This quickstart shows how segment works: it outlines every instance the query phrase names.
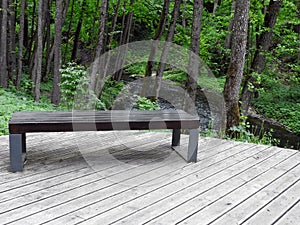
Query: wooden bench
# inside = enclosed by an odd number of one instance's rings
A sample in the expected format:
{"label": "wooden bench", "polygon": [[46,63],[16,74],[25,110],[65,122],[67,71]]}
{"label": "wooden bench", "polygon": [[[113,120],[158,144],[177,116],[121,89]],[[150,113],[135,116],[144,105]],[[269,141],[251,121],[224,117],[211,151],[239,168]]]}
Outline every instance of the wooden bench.
{"label": "wooden bench", "polygon": [[62,132],[85,131],[97,131],[120,130],[137,130],[160,129],[173,129],[172,140],[172,144],[173,148],[180,145],[180,129],[189,129],[189,140],[186,160],[189,162],[197,162],[199,117],[191,115],[181,110],[137,111],[115,110],[112,111],[84,111],[62,112],[15,112],[9,122],[10,162],[11,171],[14,172],[23,170],[24,155],[26,157],[26,133],[39,132]]}

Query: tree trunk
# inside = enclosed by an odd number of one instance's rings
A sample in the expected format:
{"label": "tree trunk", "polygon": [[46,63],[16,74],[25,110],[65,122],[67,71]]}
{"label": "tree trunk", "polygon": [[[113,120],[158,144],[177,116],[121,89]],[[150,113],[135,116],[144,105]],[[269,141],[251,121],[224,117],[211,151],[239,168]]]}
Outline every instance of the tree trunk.
{"label": "tree trunk", "polygon": [[[119,45],[123,45],[129,42],[131,30],[132,25],[133,11],[131,11],[125,16],[125,20],[126,22],[124,28],[122,31],[122,33]],[[120,81],[121,77],[123,73],[123,66],[125,62],[125,59],[127,51],[126,49],[122,52],[118,51],[117,60],[116,59],[117,68],[122,68],[116,72],[115,76],[115,80]],[[135,0],[130,0],[130,6],[132,6],[133,5]]]}
{"label": "tree trunk", "polygon": [[[194,3],[193,17],[192,30],[191,38],[190,51],[191,51],[189,60],[188,69],[188,74],[186,84],[187,91],[189,95],[192,100],[192,102],[196,102],[195,101],[197,90],[197,83],[199,71],[199,63],[198,58],[200,51],[200,37],[202,20],[203,0],[195,0]],[[193,108],[188,105],[186,105],[186,109],[188,112],[191,108]]]}
{"label": "tree trunk", "polygon": [[[107,14],[108,0],[102,0],[102,2],[100,12],[99,30],[98,41],[96,49],[95,57],[94,62],[92,68],[90,81],[89,88],[92,91],[97,92],[100,86],[100,90],[104,84],[105,76],[106,76],[105,71],[102,66],[106,67],[104,66],[106,65],[99,65],[99,60],[103,50],[105,46],[104,47],[105,28],[105,24],[107,16]],[[100,75],[101,73],[101,77],[97,77],[98,72]],[[101,70],[101,72],[98,71]]]}
{"label": "tree trunk", "polygon": [[79,38],[81,30],[83,18],[84,12],[86,7],[86,3],[87,2],[83,1],[81,6],[81,10],[79,18],[77,25],[74,39],[73,48],[72,50],[71,61],[75,61],[76,60],[78,47],[79,42]]}
{"label": "tree trunk", "polygon": [[[282,1],[270,0],[270,1],[264,20],[264,26],[265,30],[262,33],[258,38],[257,44],[257,48],[255,53],[251,68],[251,72],[254,72],[259,74],[262,73],[265,67],[266,56],[266,52],[268,51],[272,44],[273,29],[276,23],[276,20],[279,13],[281,7]],[[257,85],[255,84],[256,80],[250,73],[246,78],[244,82],[242,94],[242,108],[243,112],[247,113],[251,104],[253,98],[254,90],[249,90],[249,84],[254,84],[254,87],[257,88]]]}
{"label": "tree trunk", "polygon": [[[228,29],[225,40],[224,48],[226,49],[230,49],[231,47],[231,40],[233,24],[233,18],[231,18],[229,24]],[[234,13],[236,5],[236,0],[232,0],[231,11],[231,13]]]}
{"label": "tree trunk", "polygon": [[35,100],[37,103],[40,99],[40,94],[41,96],[40,89],[41,79],[42,71],[42,67],[43,47],[43,28],[44,30],[43,23],[43,5],[44,1],[43,0],[39,0],[38,9],[38,19],[37,38],[37,50],[35,56],[35,65],[34,74],[35,72],[34,80],[35,86],[34,90]]}
{"label": "tree trunk", "polygon": [[226,133],[229,135],[238,135],[231,132],[230,129],[231,127],[239,125],[240,121],[239,99],[239,95],[243,73],[245,61],[246,48],[247,38],[248,20],[249,16],[250,0],[236,0],[236,5],[234,19],[233,24],[232,41],[231,54],[231,58],[228,70],[226,76],[226,80],[224,90],[224,96],[226,107],[226,114],[227,118],[226,125]]}
{"label": "tree trunk", "polygon": [[[50,54],[51,48],[53,41],[52,39],[51,41],[51,26],[50,28],[51,22],[51,18],[50,9],[52,4],[52,0],[51,0],[43,5],[45,5],[44,11],[45,13],[44,19],[45,23],[45,36],[43,49],[44,49],[46,45],[46,55],[45,60],[47,65],[50,59]],[[42,72],[42,81],[46,81],[47,79],[48,74],[46,70]]]}
{"label": "tree trunk", "polygon": [[186,22],[186,12],[187,4],[187,0],[183,0],[183,2],[181,3],[183,3],[182,18],[181,17],[182,21],[182,25],[185,30],[187,25]]}
{"label": "tree trunk", "polygon": [[181,2],[181,0],[175,0],[175,3],[174,8],[172,12],[172,16],[168,33],[167,37],[166,42],[163,49],[160,60],[157,73],[157,77],[161,77],[160,78],[163,76],[163,72],[165,67],[165,63],[169,52],[170,44],[173,40],[175,32],[176,24],[179,14]]}
{"label": "tree trunk", "polygon": [[165,66],[166,61],[168,56],[169,51],[171,42],[172,42],[174,37],[177,19],[178,19],[180,10],[181,0],[176,0],[175,3],[172,13],[172,15],[170,25],[168,32],[167,38],[163,48],[158,67],[155,84],[155,97],[152,98],[152,101],[156,100],[158,98],[160,90],[161,83]]}
{"label": "tree trunk", "polygon": [[62,40],[61,42],[62,36],[62,26],[64,21],[63,20],[63,0],[56,0],[56,15],[55,26],[54,47],[54,72],[53,85],[51,102],[55,105],[59,105],[61,95],[60,92],[59,84],[60,84],[61,75],[59,70],[61,69],[61,50]]}
{"label": "tree trunk", "polygon": [[164,3],[162,11],[160,17],[159,25],[158,26],[155,34],[153,38],[154,41],[151,47],[151,49],[148,61],[147,63],[145,76],[148,77],[152,75],[152,73],[154,66],[154,61],[157,49],[157,43],[156,41],[161,39],[162,35],[164,31],[168,16],[170,4],[170,0],[165,0]]}
{"label": "tree trunk", "polygon": [[8,8],[8,54],[8,76],[11,81],[14,81],[16,73],[16,27],[16,18],[15,11],[16,9],[14,0],[9,0],[8,3],[9,3]]}
{"label": "tree trunk", "polygon": [[7,11],[8,11],[7,1],[5,0],[6,1],[2,1],[2,13],[1,28],[0,47],[0,84],[3,88],[7,88],[8,84],[7,77],[8,79],[7,66],[7,31],[8,15]]}
{"label": "tree trunk", "polygon": [[109,36],[108,34],[109,38],[109,39],[107,44],[109,49],[111,49],[111,45],[113,40],[114,34],[116,28],[118,15],[119,10],[121,2],[121,0],[118,0],[118,1],[114,7],[114,12],[112,16],[112,26]]}
{"label": "tree trunk", "polygon": [[215,16],[219,2],[219,0],[214,0],[213,14],[213,16]]}
{"label": "tree trunk", "polygon": [[[31,27],[29,34],[30,32],[30,38],[28,38],[29,40],[28,45],[26,47],[26,53],[25,57],[26,57],[28,62],[32,61],[32,58],[35,57],[31,55],[34,54],[35,51],[32,51],[32,46],[34,42],[36,35],[36,34],[35,30],[34,30],[36,26],[35,26],[36,8],[36,0],[33,0],[33,7],[31,15],[31,23],[30,27]],[[30,68],[32,68],[31,66]]]}
{"label": "tree trunk", "polygon": [[24,38],[24,33],[25,25],[24,27],[25,17],[25,12],[26,0],[22,0],[21,2],[20,15],[20,24],[19,39],[19,43],[18,60],[18,71],[17,75],[16,84],[17,89],[21,88],[20,87],[21,80],[22,74],[23,61],[23,56]]}
{"label": "tree trunk", "polygon": [[72,0],[72,3],[70,15],[70,20],[68,26],[68,28],[66,34],[66,38],[67,42],[65,48],[65,50],[63,54],[63,62],[65,65],[67,58],[67,56],[68,48],[70,40],[70,36],[71,28],[73,20],[74,8],[74,1],[76,0]]}

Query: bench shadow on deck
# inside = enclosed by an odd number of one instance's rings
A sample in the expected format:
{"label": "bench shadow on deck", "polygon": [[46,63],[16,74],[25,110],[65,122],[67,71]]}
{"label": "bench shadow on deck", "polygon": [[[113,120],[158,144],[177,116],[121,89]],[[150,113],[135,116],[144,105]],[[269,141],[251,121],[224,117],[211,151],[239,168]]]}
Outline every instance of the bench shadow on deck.
{"label": "bench shadow on deck", "polygon": [[[298,224],[300,220],[300,152],[293,150],[207,138],[199,138],[198,163],[187,163],[170,148],[171,133],[149,132],[110,132],[50,133],[29,134],[27,140],[28,160],[22,173],[9,173],[8,136],[0,137],[0,224],[109,224],[257,224]],[[188,137],[182,136],[182,145],[187,145]]]}

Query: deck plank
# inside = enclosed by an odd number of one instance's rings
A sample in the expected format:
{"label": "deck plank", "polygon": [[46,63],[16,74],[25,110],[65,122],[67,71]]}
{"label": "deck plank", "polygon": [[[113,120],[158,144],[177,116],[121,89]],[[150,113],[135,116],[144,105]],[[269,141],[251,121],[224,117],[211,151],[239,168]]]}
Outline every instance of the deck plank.
{"label": "deck plank", "polygon": [[[261,224],[295,224],[299,221],[300,209],[299,203],[300,177],[300,151],[208,138],[199,138],[198,163],[187,163],[170,149],[171,133],[129,131],[131,132],[101,132],[55,133],[41,133],[27,135],[28,161],[22,173],[9,173],[8,136],[0,136],[0,224],[75,224],[79,223],[88,224],[139,224],[143,223],[158,224],[174,224],[178,222],[186,224],[206,224],[212,222],[216,224],[235,224],[243,222]],[[189,137],[183,135],[182,144],[187,144]]]}

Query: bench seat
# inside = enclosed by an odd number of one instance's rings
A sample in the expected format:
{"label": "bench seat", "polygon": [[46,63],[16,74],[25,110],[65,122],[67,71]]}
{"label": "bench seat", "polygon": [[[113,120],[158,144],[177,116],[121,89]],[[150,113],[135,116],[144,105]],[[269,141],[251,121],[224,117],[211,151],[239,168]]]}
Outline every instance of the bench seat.
{"label": "bench seat", "polygon": [[191,115],[181,110],[155,110],[149,111],[131,110],[113,110],[111,111],[75,111],[71,112],[67,111],[51,112],[18,112],[14,113],[9,122],[10,156],[10,161],[11,171],[15,172],[23,170],[23,162],[22,155],[26,154],[26,133],[39,132],[63,132],[86,131],[130,130],[141,130],[164,129],[173,129],[172,142],[173,147],[180,145],[180,129],[186,129],[190,130],[190,137],[187,156],[186,159],[189,162],[196,162],[197,158],[198,142],[199,117]]}

